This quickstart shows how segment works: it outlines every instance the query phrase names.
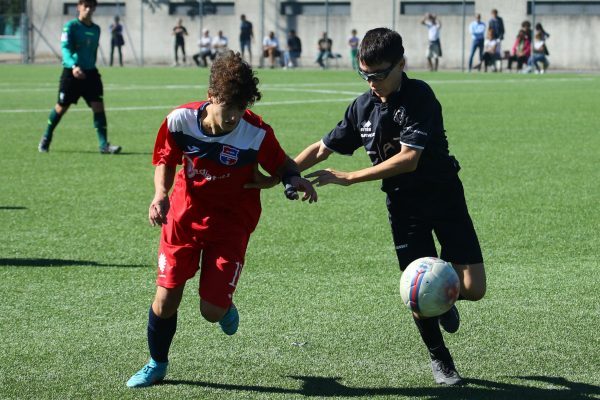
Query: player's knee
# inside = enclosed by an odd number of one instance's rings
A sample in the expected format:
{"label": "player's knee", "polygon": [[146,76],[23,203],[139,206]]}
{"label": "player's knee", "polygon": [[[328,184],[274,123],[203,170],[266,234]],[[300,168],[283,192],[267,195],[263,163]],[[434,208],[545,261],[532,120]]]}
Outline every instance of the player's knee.
{"label": "player's knee", "polygon": [[154,302],[152,306],[153,312],[160,318],[165,319],[169,318],[175,314],[177,310],[177,308],[172,306],[172,305],[162,302]]}
{"label": "player's knee", "polygon": [[483,283],[475,285],[471,287],[463,293],[461,293],[462,297],[463,297],[467,300],[472,301],[476,301],[480,300],[485,296],[486,290],[486,284],[484,281]]}
{"label": "player's knee", "polygon": [[200,312],[203,318],[209,322],[214,323],[220,321],[226,312],[227,310],[223,308],[218,307],[206,302],[202,301],[200,307]]}

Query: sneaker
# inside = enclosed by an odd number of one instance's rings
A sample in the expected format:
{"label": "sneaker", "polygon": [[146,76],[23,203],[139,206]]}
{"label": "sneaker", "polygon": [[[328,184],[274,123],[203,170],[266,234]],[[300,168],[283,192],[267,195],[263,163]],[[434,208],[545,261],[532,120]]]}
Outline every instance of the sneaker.
{"label": "sneaker", "polygon": [[452,360],[446,361],[446,362],[439,359],[432,359],[431,364],[434,379],[437,384],[454,385],[458,385],[462,384],[462,379],[456,370],[456,369]]}
{"label": "sneaker", "polygon": [[454,304],[447,312],[439,316],[438,318],[440,326],[448,333],[455,333],[459,329],[460,323],[460,316],[457,308]]}
{"label": "sneaker", "polygon": [[234,304],[231,304],[230,308],[223,317],[218,323],[220,327],[224,333],[231,336],[237,332],[239,324],[239,315],[237,309]]}
{"label": "sneaker", "polygon": [[50,140],[44,136],[43,136],[40,141],[38,145],[38,151],[42,153],[46,153],[49,152]]}
{"label": "sneaker", "polygon": [[168,362],[157,362],[150,358],[150,361],[140,370],[130,378],[127,382],[127,387],[135,388],[136,387],[145,387],[150,386],[154,384],[163,380],[166,375],[167,371]]}
{"label": "sneaker", "polygon": [[109,143],[106,144],[106,145],[100,148],[100,153],[103,154],[119,154],[122,148],[120,147],[122,146],[112,145]]}

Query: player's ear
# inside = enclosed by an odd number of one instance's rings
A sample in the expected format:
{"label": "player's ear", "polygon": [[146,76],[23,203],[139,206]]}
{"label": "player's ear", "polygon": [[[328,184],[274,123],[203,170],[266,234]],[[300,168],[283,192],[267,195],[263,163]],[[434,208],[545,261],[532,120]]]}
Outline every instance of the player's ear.
{"label": "player's ear", "polygon": [[406,63],[405,59],[406,58],[402,57],[398,64],[401,70],[404,70]]}

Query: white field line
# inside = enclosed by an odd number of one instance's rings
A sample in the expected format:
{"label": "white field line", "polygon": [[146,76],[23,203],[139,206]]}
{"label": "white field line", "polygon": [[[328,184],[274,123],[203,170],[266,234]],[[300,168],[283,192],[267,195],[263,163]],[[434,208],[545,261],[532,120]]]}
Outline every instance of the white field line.
{"label": "white field line", "polygon": [[[290,92],[299,92],[321,94],[343,95],[343,98],[329,99],[294,100],[263,102],[255,103],[255,107],[283,105],[306,104],[340,102],[349,102],[368,89],[365,83],[363,86],[364,91],[335,90],[331,87],[357,87],[356,83],[337,82],[339,83],[332,83],[276,84],[269,84],[261,85],[260,89]],[[105,85],[106,91],[176,90],[187,89],[201,90],[206,89],[205,85],[192,86],[188,85],[116,85],[111,84]],[[504,79],[502,83],[515,84],[526,82],[538,82],[545,83],[549,81],[558,82],[593,81],[593,78],[580,77],[566,78],[549,78],[541,80],[536,77],[525,79]],[[172,109],[178,105],[158,105],[154,106],[108,107],[105,109],[110,112],[121,111],[166,110]],[[1,84],[0,93],[7,92],[21,92],[54,91],[58,90],[55,85],[45,84],[41,87],[31,88],[1,87],[9,84]],[[426,82],[432,85],[453,84],[475,84],[495,83],[499,81],[493,80],[429,80]],[[42,109],[0,109],[0,114],[12,113],[43,112],[48,112],[49,108]],[[87,111],[87,108],[72,108],[69,112],[80,112]],[[328,89],[309,89],[309,88],[325,87]],[[347,95],[352,97],[347,99]]]}

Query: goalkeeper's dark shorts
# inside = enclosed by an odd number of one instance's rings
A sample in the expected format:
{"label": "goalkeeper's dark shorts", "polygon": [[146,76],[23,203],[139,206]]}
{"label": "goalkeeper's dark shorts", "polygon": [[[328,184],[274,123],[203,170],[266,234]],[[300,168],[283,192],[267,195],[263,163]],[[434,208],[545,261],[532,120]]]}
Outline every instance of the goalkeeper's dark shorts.
{"label": "goalkeeper's dark shorts", "polygon": [[103,102],[103,86],[100,75],[97,69],[87,70],[82,71],[86,74],[86,79],[78,79],[74,77],[71,69],[64,68],[60,78],[59,92],[58,97],[58,104],[63,105],[77,104],[78,98],[83,97],[89,107],[91,102]]}
{"label": "goalkeeper's dark shorts", "polygon": [[[414,184],[410,189],[391,192],[387,193],[387,204],[394,243],[400,267],[402,271],[415,259],[428,256],[437,257],[455,264],[475,264],[484,262],[477,235],[467,208],[462,183],[456,174],[446,179],[434,183],[423,180]],[[437,238],[441,248],[440,255],[437,251],[433,235]]]}

